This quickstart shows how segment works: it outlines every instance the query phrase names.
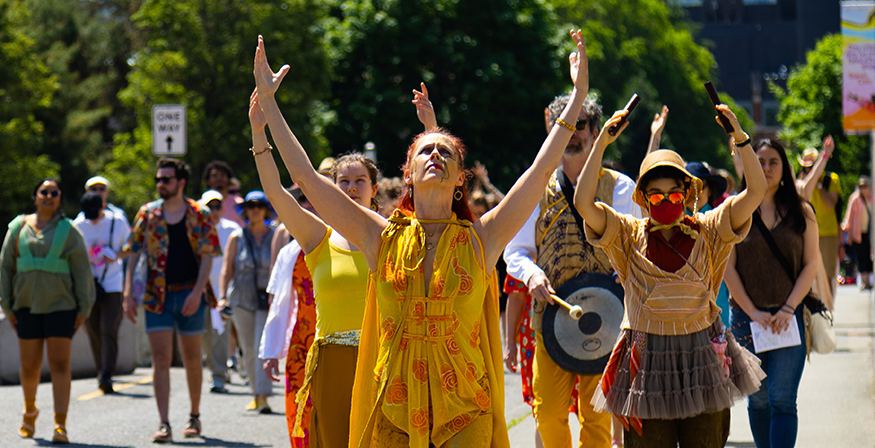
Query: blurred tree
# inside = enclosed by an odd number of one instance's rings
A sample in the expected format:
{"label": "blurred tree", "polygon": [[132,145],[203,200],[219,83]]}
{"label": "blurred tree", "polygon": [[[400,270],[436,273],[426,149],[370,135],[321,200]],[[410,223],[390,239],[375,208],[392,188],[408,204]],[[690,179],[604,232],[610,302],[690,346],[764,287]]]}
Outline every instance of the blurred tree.
{"label": "blurred tree", "polygon": [[[463,139],[470,152],[469,160],[480,160],[486,165],[493,180],[507,187],[533,159],[545,137],[543,110],[554,96],[571,87],[567,57],[558,54],[552,39],[554,23],[545,2],[536,0],[427,1],[365,0],[357,2],[326,0],[330,12],[322,24],[333,70],[331,110],[337,114],[329,129],[330,145],[335,154],[362,149],[367,140],[375,143],[380,164],[388,176],[398,175],[412,137],[423,130],[416,116],[411,90],[418,89],[421,81],[426,82],[440,124]],[[292,73],[286,80],[294,80]]]}
{"label": "blurred tree", "polygon": [[[865,135],[846,135],[843,131],[842,104],[842,37],[839,33],[822,38],[813,50],[807,53],[805,63],[793,68],[788,79],[786,91],[774,84],[769,84],[779,101],[778,120],[784,127],[778,136],[789,144],[789,150],[798,155],[807,147],[821,148],[823,139],[828,135],[832,135],[835,141],[836,151],[827,165],[827,170],[839,173],[845,200],[853,190],[859,175],[868,175],[871,165],[869,153],[869,137]],[[797,169],[796,157],[790,157]]]}
{"label": "blurred tree", "polygon": [[21,29],[34,43],[34,58],[44,62],[53,75],[58,88],[48,107],[37,112],[35,117],[45,125],[45,132],[40,151],[64,167],[63,187],[68,194],[67,203],[68,212],[78,211],[78,199],[87,178],[101,171],[111,158],[113,135],[116,131],[133,128],[133,117],[118,101],[117,92],[126,86],[125,76],[128,71],[127,60],[130,56],[135,39],[129,17],[139,6],[139,0],[72,1],[66,0],[23,0],[18,2],[28,13]]}
{"label": "blurred tree", "polygon": [[247,118],[248,100],[254,87],[252,73],[254,50],[258,34],[263,34],[269,45],[271,61],[291,64],[294,74],[288,78],[278,96],[291,127],[300,131],[298,136],[315,157],[321,154],[325,146],[322,129],[326,114],[318,102],[324,97],[328,87],[328,71],[324,61],[319,30],[315,27],[324,11],[315,0],[281,0],[266,2],[251,0],[146,0],[131,19],[145,43],[129,60],[128,87],[118,93],[122,103],[134,111],[137,125],[134,131],[116,134],[112,161],[106,169],[123,204],[134,209],[154,198],[155,187],[153,182],[155,157],[151,153],[151,107],[157,104],[184,104],[187,111],[187,154],[183,159],[193,167],[187,195],[197,197],[202,190],[201,171],[208,162],[215,159],[225,160],[233,167],[245,190],[260,188],[249,150],[251,139]]}
{"label": "blurred tree", "polygon": [[59,166],[47,154],[40,154],[45,136],[43,125],[35,116],[49,106],[56,88],[56,79],[39,59],[33,57],[34,42],[20,31],[27,19],[27,10],[18,2],[2,0],[0,4],[0,191],[3,191],[4,200],[0,202],[0,224],[5,235],[5,226],[16,214],[33,212],[34,206],[32,198],[34,185],[44,177],[59,177]]}
{"label": "blurred tree", "polygon": [[[590,65],[590,87],[600,92],[605,119],[625,105],[632,93],[637,92],[642,99],[630,120],[630,125],[616,143],[609,148],[607,156],[619,161],[631,176],[635,177],[648,145],[652,118],[665,103],[670,109],[661,147],[673,149],[688,161],[706,161],[719,167],[731,167],[727,136],[714,120],[715,113],[703,85],[710,79],[717,85],[714,57],[706,47],[696,43],[691,22],[687,20],[681,8],[669,5],[663,0],[551,0],[563,32],[570,27],[581,28],[586,39]],[[737,115],[743,128],[752,134],[754,127],[746,112],[736,105],[728,94],[720,93],[721,100],[730,106]]]}

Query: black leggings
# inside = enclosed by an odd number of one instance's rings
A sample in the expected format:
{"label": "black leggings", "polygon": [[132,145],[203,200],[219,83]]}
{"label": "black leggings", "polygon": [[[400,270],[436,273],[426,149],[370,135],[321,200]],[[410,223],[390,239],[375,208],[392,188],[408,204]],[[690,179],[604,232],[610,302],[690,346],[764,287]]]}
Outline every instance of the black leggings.
{"label": "black leggings", "polygon": [[861,243],[852,243],[851,245],[853,252],[853,259],[858,271],[862,273],[871,273],[873,270],[873,263],[870,254],[870,233],[862,233]]}

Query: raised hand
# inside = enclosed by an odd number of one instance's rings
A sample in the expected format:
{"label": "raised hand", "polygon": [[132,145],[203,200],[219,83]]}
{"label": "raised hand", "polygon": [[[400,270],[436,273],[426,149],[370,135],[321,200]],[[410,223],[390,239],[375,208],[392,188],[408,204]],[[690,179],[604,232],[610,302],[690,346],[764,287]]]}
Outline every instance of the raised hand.
{"label": "raised hand", "polygon": [[428,91],[423,81],[421,87],[422,91],[413,90],[414,98],[412,102],[416,107],[417,115],[418,119],[424,126],[427,131],[437,127],[436,117],[433,106],[428,96]]}
{"label": "raised hand", "polygon": [[619,137],[629,124],[628,119],[624,122],[615,135],[611,135],[608,131],[614,124],[619,124],[626,115],[630,112],[624,109],[615,112],[611,118],[606,122],[598,136],[595,144],[600,144],[606,146],[615,141]]}
{"label": "raised hand", "polygon": [[663,105],[660,113],[654,115],[653,121],[650,128],[652,134],[662,133],[666,124],[666,120],[669,110],[667,106]]}
{"label": "raised hand", "polygon": [[[726,104],[720,104],[714,107],[723,113],[730,121],[733,127],[733,131],[731,134],[735,141],[736,142],[741,142],[748,138],[747,134],[743,131],[740,125],[736,116]],[[715,116],[715,121],[722,127],[719,116]]]}
{"label": "raised hand", "polygon": [[249,115],[250,122],[253,132],[261,132],[267,124],[267,120],[258,100],[258,89],[256,88],[253,92],[250,98]]}
{"label": "raised hand", "polygon": [[823,144],[823,158],[830,158],[835,148],[833,137],[830,135],[824,139]]}
{"label": "raised hand", "polygon": [[588,59],[586,53],[586,49],[585,42],[582,36],[581,30],[571,30],[570,34],[577,46],[577,52],[569,54],[570,70],[570,74],[575,87],[582,92],[588,92],[589,83],[588,72]]}
{"label": "raised hand", "polygon": [[274,73],[271,69],[267,60],[263,37],[259,34],[254,63],[254,73],[257,89],[263,97],[273,96],[283,79],[290,69],[289,65],[283,65],[279,72]]}

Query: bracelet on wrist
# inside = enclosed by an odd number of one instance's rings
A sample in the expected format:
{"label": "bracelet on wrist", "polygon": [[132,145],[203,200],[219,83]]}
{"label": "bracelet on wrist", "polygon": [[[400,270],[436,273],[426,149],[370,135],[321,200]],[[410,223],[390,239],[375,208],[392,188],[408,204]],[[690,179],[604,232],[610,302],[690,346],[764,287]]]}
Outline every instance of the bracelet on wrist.
{"label": "bracelet on wrist", "polygon": [[751,139],[749,135],[745,134],[746,136],[746,138],[740,142],[736,142],[734,145],[736,146],[734,147],[740,148],[747,145],[751,143]]}
{"label": "bracelet on wrist", "polygon": [[576,131],[576,127],[566,122],[560,118],[557,118],[555,124],[557,124],[573,132]]}
{"label": "bracelet on wrist", "polygon": [[254,147],[249,148],[249,149],[253,156],[264,154],[264,153],[272,151],[272,146],[268,145],[267,147],[262,150],[258,152],[256,152]]}

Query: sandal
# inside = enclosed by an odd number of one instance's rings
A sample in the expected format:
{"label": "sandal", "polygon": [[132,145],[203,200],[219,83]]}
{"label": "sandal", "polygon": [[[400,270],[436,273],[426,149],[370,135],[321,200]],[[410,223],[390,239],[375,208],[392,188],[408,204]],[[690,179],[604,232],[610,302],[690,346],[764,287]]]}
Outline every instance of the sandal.
{"label": "sandal", "polygon": [[64,426],[59,425],[55,425],[53,433],[52,442],[54,444],[68,444],[69,442],[66,430]]}
{"label": "sandal", "polygon": [[27,412],[23,413],[22,418],[22,422],[20,427],[18,433],[21,438],[33,438],[35,431],[34,425],[37,418],[39,414],[39,409],[34,410],[36,411],[31,412]]}

